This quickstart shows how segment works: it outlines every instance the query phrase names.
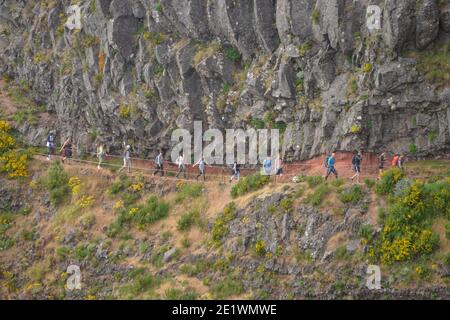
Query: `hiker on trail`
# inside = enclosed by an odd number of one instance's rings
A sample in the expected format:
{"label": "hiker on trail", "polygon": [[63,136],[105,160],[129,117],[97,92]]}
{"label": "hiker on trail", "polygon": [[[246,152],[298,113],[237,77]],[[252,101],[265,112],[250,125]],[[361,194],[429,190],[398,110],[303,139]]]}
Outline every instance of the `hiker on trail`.
{"label": "hiker on trail", "polygon": [[105,153],[106,155],[105,149],[103,144],[99,144],[97,148],[97,149],[96,155],[98,159],[98,164],[97,169],[100,170],[101,168],[102,162],[103,164]]}
{"label": "hiker on trail", "polygon": [[266,157],[266,158],[263,162],[263,171],[264,175],[270,175],[272,170],[272,161],[270,157]]}
{"label": "hiker on trail", "polygon": [[283,174],[283,161],[281,156],[279,156],[276,161],[275,163],[276,173],[277,176],[282,176]]}
{"label": "hiker on trail", "polygon": [[50,131],[48,135],[46,144],[48,152],[47,153],[47,160],[51,161],[51,156],[54,152],[55,146],[55,141],[56,135],[54,131]]}
{"label": "hiker on trail", "polygon": [[405,159],[403,154],[400,154],[398,160],[397,165],[400,170],[403,170],[403,167]]}
{"label": "hiker on trail", "polygon": [[63,144],[60,150],[60,151],[62,155],[61,162],[64,164],[66,160],[70,159],[72,156],[72,142],[70,136]]}
{"label": "hiker on trail", "polygon": [[183,173],[184,179],[186,179],[186,170],[185,166],[184,157],[183,153],[180,153],[178,159],[177,157],[176,163],[178,166],[178,172],[176,176],[177,179],[181,173]]}
{"label": "hiker on trail", "polygon": [[337,180],[338,178],[338,174],[335,168],[335,153],[333,152],[327,159],[327,170],[325,178],[326,181],[331,173],[333,173],[335,176]]}
{"label": "hiker on trail", "polygon": [[356,181],[359,185],[360,182],[359,177],[360,179],[361,168],[360,168],[362,160],[362,156],[361,152],[359,152],[355,151],[355,152],[352,159],[352,168],[355,173],[351,178],[352,182],[353,182],[356,177]]}
{"label": "hiker on trail", "polygon": [[232,167],[231,174],[232,174],[229,181],[231,182],[235,177],[238,182],[240,179],[240,164],[239,164],[235,161]]}
{"label": "hiker on trail", "polygon": [[379,174],[381,175],[383,172],[385,164],[386,158],[386,152],[382,152],[380,156],[379,157]]}
{"label": "hiker on trail", "polygon": [[203,177],[204,182],[206,180],[205,173],[205,168],[207,164],[206,163],[203,156],[202,156],[200,160],[195,164],[194,165],[193,167],[198,166],[199,170],[199,174],[197,175],[196,179],[197,181],[200,176],[204,176]]}
{"label": "hiker on trail", "polygon": [[160,149],[159,152],[156,158],[155,159],[155,170],[153,174],[154,175],[158,174],[159,172],[161,175],[161,177],[164,176],[163,165],[163,161],[164,161],[162,152]]}
{"label": "hiker on trail", "polygon": [[123,166],[118,170],[119,174],[123,169],[127,168],[127,172],[130,173],[131,173],[131,146],[129,145],[127,145],[123,153]]}
{"label": "hiker on trail", "polygon": [[392,162],[391,163],[392,167],[397,167],[398,165],[399,155],[397,154],[396,153],[392,159]]}

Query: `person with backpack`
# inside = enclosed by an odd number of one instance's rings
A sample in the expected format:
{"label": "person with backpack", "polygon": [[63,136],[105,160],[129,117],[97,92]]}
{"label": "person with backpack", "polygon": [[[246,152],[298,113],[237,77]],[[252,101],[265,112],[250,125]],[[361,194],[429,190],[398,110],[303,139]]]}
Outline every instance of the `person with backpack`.
{"label": "person with backpack", "polygon": [[276,161],[275,163],[276,173],[277,176],[282,176],[283,174],[283,161],[281,156],[279,156]]}
{"label": "person with backpack", "polygon": [[103,164],[105,153],[106,155],[105,149],[103,144],[99,144],[97,148],[96,157],[97,155],[98,161],[97,169],[100,170],[101,168],[102,162]]}
{"label": "person with backpack", "polygon": [[178,159],[177,157],[176,163],[178,166],[178,172],[176,176],[177,179],[181,173],[183,173],[184,179],[186,179],[186,170],[185,166],[184,157],[183,153],[180,153]]}
{"label": "person with backpack", "polygon": [[127,168],[127,172],[130,173],[131,173],[131,146],[129,145],[127,145],[123,153],[123,165],[118,171],[119,174],[123,169]]}
{"label": "person with backpack", "polygon": [[62,156],[61,161],[64,164],[66,160],[70,159],[71,158],[73,153],[72,148],[72,142],[70,136],[63,144],[60,150]]}
{"label": "person with backpack", "polygon": [[399,155],[397,154],[396,153],[392,159],[391,166],[393,167],[397,167],[398,165]]}
{"label": "person with backpack", "polygon": [[153,174],[154,175],[155,175],[159,173],[161,174],[161,177],[164,176],[163,165],[163,161],[164,161],[162,152],[160,149],[158,155],[155,159],[155,170]]}
{"label": "person with backpack", "polygon": [[325,178],[326,181],[331,173],[333,173],[335,176],[337,180],[338,178],[338,174],[335,168],[335,153],[333,152],[327,159],[327,170]]}
{"label": "person with backpack", "polygon": [[240,164],[239,164],[235,161],[232,167],[231,174],[232,174],[229,181],[232,182],[232,181],[236,176],[236,180],[239,181],[240,179]]}
{"label": "person with backpack", "polygon": [[193,167],[198,166],[199,170],[199,174],[197,175],[196,179],[197,181],[200,176],[204,176],[203,177],[204,182],[206,180],[205,173],[205,168],[207,164],[206,163],[203,156],[202,156],[200,160],[195,164],[194,165]]}
{"label": "person with backpack", "polygon": [[266,158],[263,162],[263,174],[266,175],[271,175],[272,167],[272,161],[270,157],[266,157]]}
{"label": "person with backpack", "polygon": [[359,185],[360,182],[359,177],[360,179],[361,168],[360,168],[362,160],[362,156],[361,152],[357,152],[356,150],[352,158],[352,168],[355,173],[351,178],[352,183],[356,177],[356,181]]}
{"label": "person with backpack", "polygon": [[47,160],[50,161],[51,159],[52,154],[54,153],[55,145],[55,141],[56,135],[54,131],[50,131],[48,135],[46,144],[47,148]]}
{"label": "person with backpack", "polygon": [[386,159],[386,152],[383,151],[380,155],[378,161],[379,159],[379,175],[381,175],[383,173]]}

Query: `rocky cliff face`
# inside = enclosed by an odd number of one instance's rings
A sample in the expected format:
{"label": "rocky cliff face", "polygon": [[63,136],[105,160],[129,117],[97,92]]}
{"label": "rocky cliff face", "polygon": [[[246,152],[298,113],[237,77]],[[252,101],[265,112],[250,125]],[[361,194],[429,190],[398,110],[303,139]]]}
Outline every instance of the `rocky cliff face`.
{"label": "rocky cliff face", "polygon": [[[72,30],[64,24],[73,17],[66,13],[71,1],[47,1],[1,0],[0,5],[0,72],[16,82],[26,83],[34,99],[47,107],[57,120],[60,136],[71,135],[83,146],[91,146],[98,138],[117,148],[124,140],[132,143],[140,155],[152,154],[156,148],[169,149],[171,131],[178,127],[191,128],[194,120],[202,120],[205,128],[245,128],[249,125],[287,127],[291,137],[284,140],[284,149],[290,159],[305,159],[332,149],[377,151],[385,147],[395,152],[412,152],[424,154],[449,152],[450,132],[449,48],[450,2],[446,0],[359,0],[182,0],[93,0],[75,1],[81,8],[81,30]],[[20,128],[32,142],[43,143],[46,131],[26,124]],[[376,5],[380,10],[367,10],[369,5]]]}

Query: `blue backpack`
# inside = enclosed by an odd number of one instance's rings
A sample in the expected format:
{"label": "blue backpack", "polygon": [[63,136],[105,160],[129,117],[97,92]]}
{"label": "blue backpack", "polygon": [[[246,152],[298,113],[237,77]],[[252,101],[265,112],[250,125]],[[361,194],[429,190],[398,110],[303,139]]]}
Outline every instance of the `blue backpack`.
{"label": "blue backpack", "polygon": [[324,163],[325,168],[328,168],[328,162],[330,158],[330,156],[327,156]]}

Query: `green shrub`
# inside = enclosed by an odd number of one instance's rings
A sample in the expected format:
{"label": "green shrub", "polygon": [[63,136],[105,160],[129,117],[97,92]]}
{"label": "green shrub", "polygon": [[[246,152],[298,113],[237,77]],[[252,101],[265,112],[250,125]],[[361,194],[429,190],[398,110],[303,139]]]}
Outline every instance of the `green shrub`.
{"label": "green shrub", "polygon": [[126,299],[135,299],[139,295],[147,292],[151,292],[160,284],[160,280],[152,275],[147,269],[142,268],[138,268],[133,270],[129,273],[129,277],[132,279],[132,283],[124,286],[118,290]]}
{"label": "green shrub", "polygon": [[358,185],[354,185],[347,189],[342,191],[339,196],[340,200],[344,203],[349,203],[356,204],[361,200],[363,199],[364,194],[362,188]]}
{"label": "green shrub", "polygon": [[381,174],[381,179],[377,184],[375,189],[377,193],[382,194],[392,194],[397,183],[399,181],[405,177],[405,173],[399,169],[397,168],[393,168],[385,171]]}
{"label": "green shrub", "polygon": [[337,188],[338,188],[344,185],[345,183],[344,179],[340,178],[337,179],[332,181],[331,184],[333,186]]}
{"label": "green shrub", "polygon": [[313,43],[309,40],[307,40],[298,47],[299,52],[300,56],[304,56],[312,49]]}
{"label": "green shrub", "polygon": [[183,290],[175,288],[170,288],[165,291],[165,299],[168,300],[196,300],[198,296],[198,295],[195,291],[189,290]]}
{"label": "green shrub", "polygon": [[229,222],[236,218],[236,204],[233,202],[229,202],[225,207],[223,211],[223,218],[225,222]]}
{"label": "green shrub", "polygon": [[330,188],[327,184],[323,183],[318,187],[314,190],[314,192],[310,194],[306,197],[305,202],[310,204],[314,206],[319,206],[322,202],[325,196],[330,192]]}
{"label": "green shrub", "polygon": [[306,176],[305,179],[307,183],[310,188],[313,188],[319,185],[324,182],[324,178],[321,176]]}
{"label": "green shrub", "polygon": [[418,150],[417,146],[414,144],[410,144],[409,148],[409,152],[412,154],[416,154]]}
{"label": "green shrub", "polygon": [[450,252],[448,253],[444,256],[443,261],[446,265],[450,266]]}
{"label": "green shrub", "polygon": [[249,123],[251,124],[249,125],[255,129],[264,129],[266,124],[265,123],[264,121],[260,119],[252,118]]}
{"label": "green shrub", "polygon": [[450,239],[450,222],[445,225],[445,230],[446,238],[449,239]]}
{"label": "green shrub", "polygon": [[51,203],[56,206],[62,203],[69,196],[70,192],[70,188],[68,184],[69,180],[69,176],[64,170],[64,169],[59,162],[53,162],[50,166],[47,172],[46,184],[49,191],[49,195]]}
{"label": "green shrub", "polygon": [[157,1],[157,3],[155,5],[155,10],[159,12],[160,13],[164,12],[163,11],[163,8],[161,3],[159,2],[161,1]]}
{"label": "green shrub", "polygon": [[169,210],[169,204],[163,201],[158,201],[157,197],[153,196],[148,199],[146,205],[138,207],[138,211],[134,215],[132,219],[135,222],[141,227],[147,224],[151,224],[159,220],[168,216]]}
{"label": "green shrub", "polygon": [[417,70],[422,74],[424,74],[426,79],[431,82],[439,86],[440,85],[444,86],[449,83],[450,79],[450,67],[448,62],[450,59],[450,49],[447,43],[447,46],[443,45],[435,48],[431,50],[423,50],[425,51],[414,54],[418,54],[417,61]]}
{"label": "green shrub", "polygon": [[336,258],[341,259],[345,258],[346,257],[348,253],[347,248],[345,245],[341,245],[343,246],[338,247],[335,252]]}
{"label": "green shrub", "polygon": [[270,180],[271,179],[267,176],[258,174],[254,174],[243,178],[239,180],[239,182],[233,186],[231,190],[231,194],[232,198],[236,198],[250,192],[255,191],[265,186]]}
{"label": "green shrub", "polygon": [[22,239],[25,241],[33,241],[35,237],[36,231],[37,230],[33,228],[32,230],[22,230],[21,235]]}
{"label": "green shrub", "polygon": [[215,221],[213,225],[212,232],[212,242],[216,245],[220,245],[222,240],[228,233],[228,222],[229,222],[236,218],[236,207],[234,202],[230,202],[224,209],[222,215],[218,217]]}
{"label": "green shrub", "polygon": [[200,216],[200,212],[196,209],[192,209],[187,213],[183,214],[177,222],[177,229],[181,231],[185,231],[188,230],[198,221]]}
{"label": "green shrub", "polygon": [[65,246],[61,246],[61,247],[56,248],[55,252],[58,258],[62,260],[68,258],[70,254],[70,248],[69,248]]}
{"label": "green shrub", "polygon": [[231,60],[235,62],[241,60],[241,55],[237,49],[233,48],[228,48],[225,53],[226,57]]}
{"label": "green shrub", "polygon": [[129,192],[122,194],[122,199],[125,206],[129,206],[133,204],[139,199],[141,198],[140,194],[136,193],[127,193]]}
{"label": "green shrub", "polygon": [[372,240],[374,232],[372,225],[368,224],[363,224],[365,225],[361,225],[358,231],[358,237],[362,239],[364,239],[368,242],[370,242]]}
{"label": "green shrub", "polygon": [[204,187],[203,184],[199,183],[191,183],[193,184],[186,183],[182,183],[178,185],[177,190],[177,194],[175,200],[176,203],[180,203],[186,200],[186,199],[191,200],[199,197],[202,195]]}
{"label": "green shrub", "polygon": [[111,194],[117,194],[124,191],[129,188],[132,184],[132,180],[128,177],[126,175],[122,175],[114,181],[108,189],[108,192]]}
{"label": "green shrub", "polygon": [[236,295],[242,294],[244,292],[244,288],[242,282],[238,279],[232,276],[227,276],[224,280],[220,281],[214,285],[212,286],[211,291],[215,299],[224,299],[231,296]]}
{"label": "green shrub", "polygon": [[315,24],[315,25],[319,24],[320,18],[320,14],[321,16],[320,10],[316,8],[316,9],[313,10],[311,18],[312,18],[313,24]]}
{"label": "green shrub", "polygon": [[293,205],[293,200],[290,198],[285,198],[280,201],[280,206],[283,211],[287,213],[290,213],[292,211]]}
{"label": "green shrub", "polygon": [[368,178],[365,178],[364,181],[365,185],[370,189],[371,189],[376,185],[376,181],[372,179]]}
{"label": "green shrub", "polygon": [[287,126],[285,122],[281,121],[277,121],[272,125],[273,129],[275,129],[279,130],[280,134],[283,134],[286,130]]}
{"label": "green shrub", "polygon": [[73,252],[73,254],[74,258],[78,261],[81,261],[87,258],[92,252],[92,247],[91,247],[86,244],[78,244],[75,248]]}

